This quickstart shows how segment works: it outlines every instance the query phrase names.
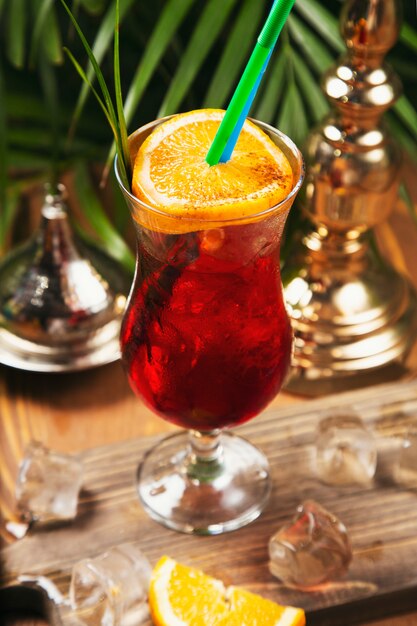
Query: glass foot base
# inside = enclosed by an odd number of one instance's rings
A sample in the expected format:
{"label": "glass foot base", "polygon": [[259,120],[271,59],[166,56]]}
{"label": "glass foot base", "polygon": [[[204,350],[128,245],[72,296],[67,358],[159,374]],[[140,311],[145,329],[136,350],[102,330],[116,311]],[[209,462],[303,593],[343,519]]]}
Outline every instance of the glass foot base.
{"label": "glass foot base", "polygon": [[270,482],[268,462],[265,456],[254,446],[244,439],[228,432],[221,434],[218,453],[214,461],[196,462],[195,452],[190,443],[190,434],[181,432],[165,439],[148,452],[139,468],[137,488],[142,503],[145,509],[152,518],[169,528],[191,534],[213,535],[237,529],[249,523],[258,517],[266,503],[270,492]]}

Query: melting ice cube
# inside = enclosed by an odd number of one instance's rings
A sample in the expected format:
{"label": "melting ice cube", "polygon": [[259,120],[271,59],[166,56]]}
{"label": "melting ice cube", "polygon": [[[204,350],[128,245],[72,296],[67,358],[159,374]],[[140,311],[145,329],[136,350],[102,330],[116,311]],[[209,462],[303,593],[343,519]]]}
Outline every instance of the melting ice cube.
{"label": "melting ice cube", "polygon": [[402,442],[398,462],[395,468],[395,477],[398,482],[406,486],[417,487],[417,421],[409,427],[409,428]]}
{"label": "melting ice cube", "polygon": [[133,544],[123,544],[112,548],[97,557],[83,560],[74,565],[72,573],[70,588],[70,603],[77,619],[89,626],[137,626],[149,617],[147,598],[151,572],[151,567],[148,560],[138,547]]}
{"label": "melting ice cube", "polygon": [[317,431],[316,442],[316,462],[317,474],[322,481],[331,485],[339,485],[360,484],[365,485],[371,481],[375,473],[377,461],[376,443],[372,434],[358,416],[351,414],[341,414],[320,420]]}
{"label": "melting ice cube", "polygon": [[272,536],[269,542],[270,570],[272,574],[281,580],[286,586],[298,588],[311,588],[339,577],[346,572],[352,557],[351,547],[345,526],[337,517],[314,501],[310,500],[298,506],[296,516]]}
{"label": "melting ice cube", "polygon": [[76,515],[79,492],[82,484],[83,470],[81,461],[72,456],[59,453],[48,449],[38,442],[32,442],[26,449],[24,458],[20,466],[15,489],[18,510],[25,521],[53,521],[73,519]]}

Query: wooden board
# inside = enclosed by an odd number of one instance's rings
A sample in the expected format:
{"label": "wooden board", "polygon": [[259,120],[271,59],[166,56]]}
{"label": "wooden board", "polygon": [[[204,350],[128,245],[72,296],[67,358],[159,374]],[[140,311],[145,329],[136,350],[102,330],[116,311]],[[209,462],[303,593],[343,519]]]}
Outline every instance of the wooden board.
{"label": "wooden board", "polygon": [[[270,461],[273,480],[273,491],[267,508],[259,519],[243,529],[217,537],[195,537],[169,531],[148,518],[138,501],[134,485],[136,468],[144,453],[158,438],[143,438],[86,451],[81,454],[85,467],[85,482],[77,518],[72,524],[51,528],[34,527],[26,537],[3,550],[2,557],[6,582],[12,582],[19,574],[41,574],[50,576],[66,594],[72,564],[82,558],[98,554],[111,545],[135,541],[153,563],[165,553],[223,579],[226,584],[238,584],[276,601],[305,607],[311,624],[338,626],[417,607],[417,490],[401,488],[394,482],[392,469],[404,434],[409,424],[417,418],[417,380],[375,387],[307,402],[280,410],[273,409],[236,430],[264,450]],[[292,516],[297,505],[307,498],[313,498],[332,511],[347,525],[355,555],[348,574],[343,580],[309,593],[287,589],[269,573],[267,546],[270,535]],[[342,410],[356,411],[374,431],[378,447],[378,467],[374,482],[370,487],[328,487],[316,479],[314,463],[314,438],[317,421]]]}

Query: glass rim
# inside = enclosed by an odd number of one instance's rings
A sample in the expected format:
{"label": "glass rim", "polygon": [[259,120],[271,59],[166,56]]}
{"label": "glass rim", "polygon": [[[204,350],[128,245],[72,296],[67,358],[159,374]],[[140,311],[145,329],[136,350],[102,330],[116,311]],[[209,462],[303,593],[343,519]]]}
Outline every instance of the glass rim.
{"label": "glass rim", "polygon": [[[256,213],[223,218],[214,217],[211,219],[180,215],[176,215],[171,212],[162,210],[147,204],[139,199],[126,188],[121,179],[118,167],[118,154],[114,159],[114,170],[117,182],[124,193],[133,205],[137,205],[148,212],[177,222],[187,222],[207,224],[213,223],[217,226],[224,223],[225,224],[242,223],[243,219],[245,224],[249,223],[269,214],[277,212],[291,201],[297,194],[305,178],[305,165],[302,153],[293,141],[283,132],[264,122],[251,118],[247,118],[268,133],[278,136],[288,149],[289,148],[299,164],[299,175],[296,183],[288,195],[283,198],[280,202],[268,208]],[[140,127],[128,136],[129,144],[138,135],[172,118],[175,114],[154,120]]]}

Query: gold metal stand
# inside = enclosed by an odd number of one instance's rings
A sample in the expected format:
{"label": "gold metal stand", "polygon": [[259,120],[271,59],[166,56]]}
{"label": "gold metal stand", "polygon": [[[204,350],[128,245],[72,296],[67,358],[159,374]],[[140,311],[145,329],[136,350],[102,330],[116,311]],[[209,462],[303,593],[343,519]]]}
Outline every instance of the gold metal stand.
{"label": "gold metal stand", "polygon": [[417,299],[409,282],[381,259],[373,243],[372,228],[387,218],[397,200],[401,151],[381,119],[383,113],[394,104],[401,91],[400,81],[383,59],[398,37],[402,5],[396,0],[347,0],[342,11],[341,26],[348,51],[324,77],[323,89],[335,109],[310,136],[305,151],[307,174],[302,203],[312,228],[295,247],[283,272],[284,287],[295,336],[293,369],[288,385],[291,390],[312,395],[374,383],[376,373],[379,381],[396,378],[404,371],[406,356],[417,335]]}

